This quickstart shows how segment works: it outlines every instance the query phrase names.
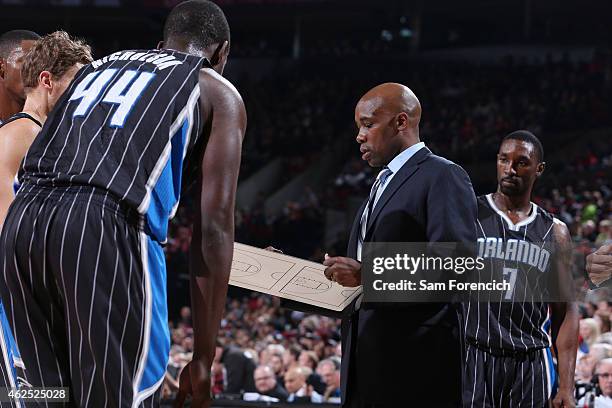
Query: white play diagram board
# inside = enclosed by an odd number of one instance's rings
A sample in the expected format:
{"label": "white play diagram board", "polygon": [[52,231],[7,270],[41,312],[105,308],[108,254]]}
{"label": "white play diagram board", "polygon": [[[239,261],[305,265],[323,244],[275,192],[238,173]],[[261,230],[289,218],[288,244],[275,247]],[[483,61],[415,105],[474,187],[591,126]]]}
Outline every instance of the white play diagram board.
{"label": "white play diagram board", "polygon": [[231,274],[229,284],[248,289],[337,311],[343,310],[361,291],[361,287],[347,288],[326,279],[323,273],[325,269],[324,265],[242,244],[235,242]]}

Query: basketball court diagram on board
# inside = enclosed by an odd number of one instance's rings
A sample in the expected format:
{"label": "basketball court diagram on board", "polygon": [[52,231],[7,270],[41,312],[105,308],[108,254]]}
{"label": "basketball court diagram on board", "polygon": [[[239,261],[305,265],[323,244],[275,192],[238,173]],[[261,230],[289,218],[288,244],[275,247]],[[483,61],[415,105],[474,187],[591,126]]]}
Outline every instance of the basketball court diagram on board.
{"label": "basketball court diagram on board", "polygon": [[320,264],[286,255],[249,246],[243,244],[235,243],[230,280],[230,284],[241,287],[337,311],[344,309],[361,291],[361,287],[351,288],[346,288],[326,279],[324,275],[325,266]]}

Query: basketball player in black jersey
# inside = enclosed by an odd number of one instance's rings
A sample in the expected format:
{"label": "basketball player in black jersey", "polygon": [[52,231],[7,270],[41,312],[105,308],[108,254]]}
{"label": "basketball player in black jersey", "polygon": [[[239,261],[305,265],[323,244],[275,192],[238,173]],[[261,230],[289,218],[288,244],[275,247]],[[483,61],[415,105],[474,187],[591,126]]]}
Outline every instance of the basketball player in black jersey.
{"label": "basketball player in black jersey", "polygon": [[87,64],[92,62],[91,50],[89,46],[80,41],[71,39],[67,33],[62,31],[58,31],[47,35],[36,41],[24,58],[22,69],[22,75],[26,100],[22,111],[11,116],[0,127],[0,229],[9,206],[13,199],[18,187],[15,180],[19,166],[33,140],[40,131],[47,116],[72,80],[77,71]]}
{"label": "basketball player in black jersey", "polygon": [[18,112],[22,109],[25,99],[20,71],[24,56],[33,44],[34,41],[40,38],[36,33],[26,30],[15,30],[4,33],[0,37],[0,124],[14,114]]}
{"label": "basketball player in black jersey", "polygon": [[[568,272],[570,237],[567,226],[530,201],[534,184],[544,171],[543,149],[539,140],[529,131],[516,131],[504,137],[497,158],[498,190],[494,193],[478,198],[478,241],[479,255],[489,262],[493,270],[510,282],[513,288],[499,297],[482,295],[463,305],[464,322],[463,326],[466,343],[463,394],[463,407],[547,407],[551,402],[554,407],[574,407],[573,388],[578,332],[578,317],[576,308],[572,302],[548,303],[545,298],[548,288],[543,282],[553,282],[557,279],[569,280]],[[555,373],[550,350],[552,346],[557,357],[558,377]],[[533,297],[521,298],[525,289],[531,291]],[[558,381],[558,390],[552,401],[553,387]]]}
{"label": "basketball player in black jersey", "polygon": [[161,49],[119,51],[95,61],[80,70],[51,113],[26,155],[18,176],[21,186],[9,210],[0,239],[2,275],[8,289],[0,289],[16,318],[10,320],[27,369],[28,382],[35,386],[69,386],[73,406],[157,406],[171,346],[167,325],[166,272],[162,246],[167,237],[168,219],[175,214],[186,186],[192,185],[196,211],[190,264],[194,338],[193,360],[184,368],[180,379],[179,404],[191,393],[193,407],[210,407],[210,373],[219,323],[223,313],[233,250],[235,196],[246,117],[243,101],[235,88],[221,76],[229,53],[229,27],[222,11],[211,1],[191,0],[178,4],[167,17]]}

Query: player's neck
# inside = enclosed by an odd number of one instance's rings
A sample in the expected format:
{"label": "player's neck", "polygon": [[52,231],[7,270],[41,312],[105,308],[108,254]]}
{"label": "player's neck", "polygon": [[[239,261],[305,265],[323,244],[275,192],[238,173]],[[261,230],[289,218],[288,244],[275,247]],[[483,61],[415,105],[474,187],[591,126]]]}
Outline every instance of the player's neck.
{"label": "player's neck", "polygon": [[190,42],[179,39],[169,39],[163,45],[163,49],[180,52],[201,57],[210,58],[211,54],[209,56],[205,49],[196,46]]}
{"label": "player's neck", "polygon": [[528,194],[517,196],[509,196],[498,190],[497,192],[493,193],[493,200],[500,211],[509,214],[513,214],[518,217],[527,217],[532,209],[532,206],[530,198],[530,194]]}
{"label": "player's neck", "polygon": [[0,120],[4,121],[16,113],[22,110],[23,104],[22,102],[15,98],[13,96],[7,89],[0,85]]}
{"label": "player's neck", "polygon": [[48,112],[47,105],[47,101],[45,97],[41,95],[34,91],[34,92],[28,94],[23,108],[23,112],[27,113],[39,121],[40,123],[44,123],[46,120]]}

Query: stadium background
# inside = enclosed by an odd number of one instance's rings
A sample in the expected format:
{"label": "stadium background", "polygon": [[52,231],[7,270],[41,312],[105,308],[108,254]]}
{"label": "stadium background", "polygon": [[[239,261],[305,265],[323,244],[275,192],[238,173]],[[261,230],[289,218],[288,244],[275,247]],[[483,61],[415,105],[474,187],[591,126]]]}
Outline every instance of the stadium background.
{"label": "stadium background", "polygon": [[[273,245],[289,254],[321,262],[324,253],[344,255],[349,224],[372,183],[373,173],[359,158],[353,115],[354,104],[365,91],[379,82],[398,81],[412,87],[422,104],[421,138],[433,151],[461,164],[470,174],[478,195],[495,189],[495,154],[500,138],[513,129],[528,128],[542,139],[548,168],[538,185],[535,201],[568,224],[577,248],[574,274],[578,286],[582,281],[581,259],[591,249],[612,238],[612,27],[609,23],[612,5],[606,1],[490,0],[459,2],[448,0],[423,1],[257,0],[217,0],[228,16],[232,33],[230,60],[225,74],[243,94],[250,118],[242,158],[236,217],[236,241],[257,246]],[[215,392],[228,399],[242,391],[252,391],[252,369],[262,361],[276,365],[279,377],[287,367],[288,350],[304,350],[298,364],[316,365],[316,360],[339,355],[339,321],[282,309],[277,299],[231,288],[219,338],[225,354],[215,365]],[[44,34],[61,28],[90,42],[97,58],[122,49],[155,47],[160,39],[164,17],[177,0],[0,0],[0,23],[3,31],[21,28]],[[189,359],[192,346],[188,301],[187,250],[189,246],[191,212],[188,200],[171,224],[171,238],[167,247],[169,312],[173,345],[164,396],[172,399],[173,379]],[[596,359],[612,355],[611,294],[600,294],[581,301],[581,343],[576,372],[577,380],[589,382]]]}

